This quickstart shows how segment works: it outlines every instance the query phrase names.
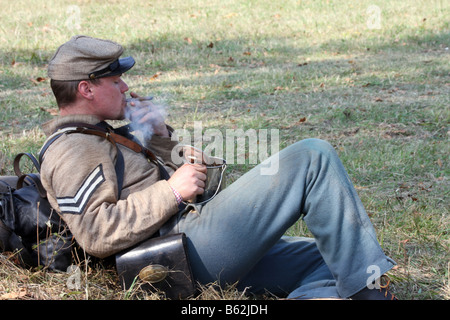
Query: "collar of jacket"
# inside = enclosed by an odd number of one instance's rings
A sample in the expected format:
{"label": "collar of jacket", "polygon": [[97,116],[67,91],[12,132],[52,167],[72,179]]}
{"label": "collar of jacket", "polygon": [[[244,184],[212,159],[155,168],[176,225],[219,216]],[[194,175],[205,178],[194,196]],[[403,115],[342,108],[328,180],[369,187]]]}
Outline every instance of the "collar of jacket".
{"label": "collar of jacket", "polygon": [[57,128],[68,123],[76,123],[74,122],[85,123],[95,125],[101,121],[98,117],[91,115],[69,115],[65,116],[59,116],[47,122],[42,125],[42,128],[47,137],[53,134]]}

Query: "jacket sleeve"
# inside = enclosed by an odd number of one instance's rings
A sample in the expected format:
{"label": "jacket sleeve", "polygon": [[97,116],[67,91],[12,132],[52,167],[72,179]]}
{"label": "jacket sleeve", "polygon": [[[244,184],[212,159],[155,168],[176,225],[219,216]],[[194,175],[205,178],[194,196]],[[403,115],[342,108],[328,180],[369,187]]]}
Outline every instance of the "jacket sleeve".
{"label": "jacket sleeve", "polygon": [[178,144],[178,139],[175,134],[173,128],[167,125],[167,127],[171,136],[169,137],[162,137],[157,135],[153,135],[150,139],[145,140],[145,146],[149,149],[155,154],[161,157],[161,158],[166,165],[170,166],[175,169],[181,164],[174,165],[172,157],[172,151],[174,147]]}
{"label": "jacket sleeve", "polygon": [[46,153],[41,169],[41,178],[44,186],[47,190],[49,200],[53,207],[61,213],[78,243],[90,254],[102,258],[107,257],[133,245],[151,236],[174,214],[179,210],[176,199],[167,181],[158,179],[159,173],[156,166],[149,168],[137,187],[127,179],[127,162],[125,166],[124,188],[121,199],[117,199],[117,178],[114,166],[117,152],[114,145],[99,137],[80,134],[72,134],[60,138],[50,146]]}

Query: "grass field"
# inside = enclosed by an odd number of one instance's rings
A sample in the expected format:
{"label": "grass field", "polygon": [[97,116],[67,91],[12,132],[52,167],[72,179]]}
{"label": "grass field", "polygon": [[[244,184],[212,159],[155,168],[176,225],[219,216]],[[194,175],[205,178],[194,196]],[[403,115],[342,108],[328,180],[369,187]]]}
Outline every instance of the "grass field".
{"label": "grass field", "polygon": [[[376,228],[382,246],[399,264],[390,274],[395,292],[402,299],[450,299],[449,137],[450,74],[450,3],[444,0],[296,1],[217,0],[129,1],[54,0],[12,1],[0,0],[0,175],[12,174],[12,159],[17,152],[28,151],[36,153],[45,139],[39,125],[52,117],[56,109],[46,72],[47,63],[58,46],[77,33],[115,40],[124,45],[127,55],[132,55],[138,63],[124,78],[133,91],[149,95],[168,107],[168,121],[174,128],[193,130],[194,121],[201,121],[203,129],[279,129],[281,148],[308,137],[323,138],[334,145],[346,167]],[[142,292],[123,292],[117,285],[114,271],[102,266],[82,266],[84,289],[76,291],[66,288],[67,275],[37,270],[26,270],[15,267],[3,254],[0,260],[0,298],[39,299],[134,299],[148,297]],[[252,164],[230,165],[227,173],[229,183],[250,168]],[[301,221],[288,231],[293,235],[309,234]],[[242,298],[241,294],[231,290],[225,298]],[[223,293],[214,292],[204,298],[221,298]]]}

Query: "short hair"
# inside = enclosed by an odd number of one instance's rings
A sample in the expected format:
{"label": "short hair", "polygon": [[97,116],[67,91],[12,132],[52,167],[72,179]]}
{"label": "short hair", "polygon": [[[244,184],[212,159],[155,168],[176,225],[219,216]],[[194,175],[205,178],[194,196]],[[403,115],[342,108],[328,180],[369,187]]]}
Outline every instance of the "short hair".
{"label": "short hair", "polygon": [[76,101],[76,97],[78,90],[78,86],[81,81],[87,81],[95,85],[99,85],[100,79],[88,80],[84,80],[64,81],[51,79],[50,84],[58,106],[60,109],[65,106],[70,104]]}

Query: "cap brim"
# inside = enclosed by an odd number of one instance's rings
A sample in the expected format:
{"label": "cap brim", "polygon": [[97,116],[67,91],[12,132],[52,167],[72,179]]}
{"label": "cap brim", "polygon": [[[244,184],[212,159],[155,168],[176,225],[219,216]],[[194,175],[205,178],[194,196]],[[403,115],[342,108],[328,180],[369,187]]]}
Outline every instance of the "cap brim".
{"label": "cap brim", "polygon": [[127,57],[116,60],[113,62],[109,64],[109,66],[103,69],[93,72],[89,74],[89,79],[92,79],[90,80],[101,78],[114,76],[123,74],[124,73],[133,67],[135,63],[135,60],[130,56],[131,57]]}
{"label": "cap brim", "polygon": [[109,74],[106,75],[108,76],[112,76],[125,73],[125,72],[129,70],[134,66],[135,62],[134,58],[130,56],[128,57],[121,58],[117,61],[119,61],[119,67]]}

